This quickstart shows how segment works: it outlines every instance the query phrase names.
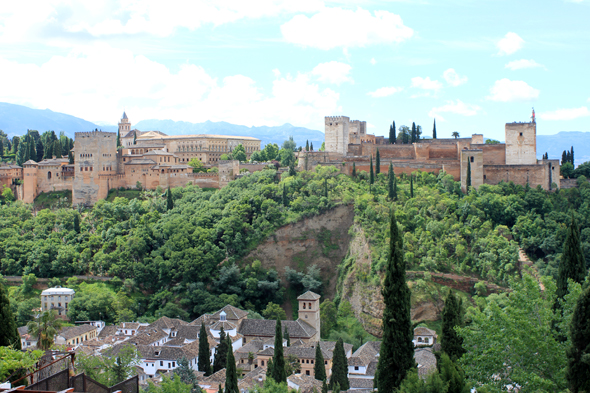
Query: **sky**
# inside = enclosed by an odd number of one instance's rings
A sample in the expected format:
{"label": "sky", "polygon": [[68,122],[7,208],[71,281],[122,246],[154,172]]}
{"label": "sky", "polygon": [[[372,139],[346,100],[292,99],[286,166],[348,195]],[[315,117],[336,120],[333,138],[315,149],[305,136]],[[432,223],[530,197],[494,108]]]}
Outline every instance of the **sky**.
{"label": "sky", "polygon": [[554,134],[560,131],[590,131],[590,0],[545,0],[541,1],[467,0],[394,1],[238,0],[215,1],[199,0],[124,0],[120,1],[24,0],[4,2],[0,8],[0,101],[66,113],[100,124],[116,124],[125,110],[133,124],[145,119],[167,119],[192,122],[221,121],[250,126],[291,124],[324,131],[324,117],[341,115],[367,121],[369,134],[386,135],[393,120],[397,127],[415,122],[423,127],[423,134],[430,137],[435,118],[439,137],[449,137],[454,130],[465,136],[482,132],[486,137],[503,140],[505,122],[529,121],[534,106],[539,134]]}

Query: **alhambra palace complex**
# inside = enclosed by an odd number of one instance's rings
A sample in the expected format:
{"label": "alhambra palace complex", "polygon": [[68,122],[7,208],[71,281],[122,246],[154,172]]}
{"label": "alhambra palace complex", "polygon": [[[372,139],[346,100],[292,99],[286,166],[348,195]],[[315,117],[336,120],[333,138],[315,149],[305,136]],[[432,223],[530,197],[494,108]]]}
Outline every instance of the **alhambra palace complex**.
{"label": "alhambra palace complex", "polygon": [[[0,167],[0,182],[12,188],[16,198],[30,204],[42,192],[72,190],[72,204],[92,204],[108,195],[108,190],[116,188],[136,188],[139,182],[144,189],[151,189],[183,186],[190,183],[201,187],[220,188],[238,176],[244,168],[251,172],[264,169],[266,164],[253,164],[219,160],[222,154],[231,152],[237,145],[242,144],[249,159],[252,152],[260,150],[261,140],[251,137],[212,135],[184,135],[170,136],[158,131],[141,132],[132,128],[125,112],[119,126],[122,148],[116,149],[117,133],[97,131],[75,133],[74,164],[69,164],[67,158],[55,158],[38,162],[29,160],[21,167],[14,165]],[[379,149],[382,174],[387,172],[391,161],[396,174],[413,172],[418,170],[436,173],[444,171],[461,181],[462,189],[466,188],[468,162],[470,162],[472,187],[478,188],[482,184],[497,184],[503,181],[534,187],[539,186],[550,191],[560,179],[559,160],[536,160],[536,120],[525,123],[507,123],[505,127],[505,143],[485,145],[483,135],[474,133],[470,138],[444,139],[423,139],[413,144],[392,144],[385,138],[366,133],[366,122],[339,117],[325,117],[325,151],[297,152],[299,170],[312,169],[318,165],[334,165],[342,172],[350,175],[354,164],[357,171],[369,171],[370,159]],[[207,166],[218,166],[218,173],[193,173],[188,163],[193,158],[198,158]]]}

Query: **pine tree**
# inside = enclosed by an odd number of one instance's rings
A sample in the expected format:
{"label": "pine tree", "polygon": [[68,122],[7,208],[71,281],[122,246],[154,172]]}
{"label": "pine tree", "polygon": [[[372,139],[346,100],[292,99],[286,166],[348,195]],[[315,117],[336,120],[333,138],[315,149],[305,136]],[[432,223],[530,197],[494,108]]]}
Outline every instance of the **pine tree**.
{"label": "pine tree", "polygon": [[375,173],[376,175],[380,173],[380,156],[379,149],[377,149],[376,152],[376,162]]}
{"label": "pine tree", "polygon": [[390,162],[388,174],[388,196],[390,200],[393,200],[394,196],[394,174],[392,162]]}
{"label": "pine tree", "polygon": [[318,380],[325,381],[327,377],[326,374],[325,367],[324,363],[325,363],[321,349],[319,340],[316,347],[315,359],[314,370],[314,376],[316,380]]}
{"label": "pine tree", "polygon": [[309,151],[309,142],[310,141],[306,140],[306,145],[305,150],[308,151]]}
{"label": "pine tree", "polygon": [[311,142],[310,145],[310,151],[313,151],[313,142]]}
{"label": "pine tree", "polygon": [[451,291],[446,299],[442,315],[442,328],[441,347],[442,351],[449,355],[449,356],[454,362],[461,357],[465,351],[462,346],[463,340],[455,331],[455,327],[463,327],[462,313],[460,304],[452,291]]}
{"label": "pine tree", "polygon": [[356,177],[356,166],[354,162],[353,161],[352,176],[352,177]]}
{"label": "pine tree", "polygon": [[278,383],[286,383],[286,377],[285,362],[283,349],[282,329],[281,322],[278,318],[276,321],[275,338],[274,346],[273,367],[272,373],[270,376]]}
{"label": "pine tree", "polygon": [[210,350],[207,333],[203,320],[202,323],[199,335],[199,340],[198,363],[198,370],[205,373],[204,375],[208,377],[211,373]]}
{"label": "pine tree", "polygon": [[406,282],[406,268],[403,256],[403,245],[394,211],[390,218],[390,238],[389,253],[385,276],[382,287],[382,293],[385,307],[383,313],[383,332],[376,377],[376,383],[379,393],[389,393],[398,388],[409,370],[415,366],[412,325],[410,314],[410,291]]}
{"label": "pine tree", "polygon": [[168,211],[173,209],[174,207],[174,203],[171,192],[170,186],[169,185],[167,192],[167,209]]}
{"label": "pine tree", "polygon": [[225,393],[239,393],[238,384],[238,378],[237,374],[235,358],[233,352],[231,342],[229,335],[228,334],[227,341],[227,347],[228,349],[227,353],[226,372],[226,376]]}
{"label": "pine tree", "polygon": [[413,198],[414,198],[414,187],[413,178],[414,178],[412,174],[410,174],[410,197]]}
{"label": "pine tree", "polygon": [[390,144],[395,144],[396,142],[396,137],[397,133],[395,123],[395,121],[392,122],[394,123],[390,126],[389,141]]}
{"label": "pine tree", "polygon": [[370,184],[371,186],[374,182],[374,177],[373,160],[372,156],[371,154],[370,163]]}
{"label": "pine tree", "polygon": [[344,390],[349,390],[348,369],[348,365],[346,356],[344,351],[342,338],[339,338],[336,343],[333,354],[332,374],[331,374],[329,386],[333,391],[337,385]]}
{"label": "pine tree", "polygon": [[13,314],[11,310],[7,293],[3,284],[0,283],[0,346],[11,346],[15,349],[21,350],[21,345],[20,336],[18,332],[16,322]]}
{"label": "pine tree", "polygon": [[590,323],[587,322],[590,320],[590,287],[586,287],[578,299],[572,318],[570,326],[571,346],[567,351],[568,364],[566,371],[566,377],[568,381],[571,393],[586,392],[590,392],[590,355]]}
{"label": "pine tree", "polygon": [[324,195],[322,195],[326,198],[328,198],[328,190],[327,179],[324,179]]}
{"label": "pine tree", "polygon": [[222,326],[221,328],[219,338],[219,343],[216,348],[214,357],[213,372],[214,373],[224,368],[226,364],[227,358],[227,346],[226,335]]}
{"label": "pine tree", "polygon": [[571,163],[575,168],[574,159],[574,149],[572,145],[571,147],[570,154]]}
{"label": "pine tree", "polygon": [[583,251],[581,247],[580,234],[577,222],[572,213],[571,221],[564,244],[563,249],[562,256],[558,272],[556,296],[558,300],[557,307],[559,307],[559,299],[563,299],[568,292],[568,279],[571,279],[578,283],[582,283],[586,275],[586,264]]}
{"label": "pine tree", "polygon": [[437,139],[436,125],[436,121],[434,118],[433,129],[433,139]]}
{"label": "pine tree", "polygon": [[41,162],[43,160],[44,154],[44,147],[42,142],[40,138],[36,143],[36,157],[35,161],[37,162]]}
{"label": "pine tree", "polygon": [[285,335],[284,337],[286,341],[286,346],[289,347],[291,346],[290,339],[290,337],[288,329],[285,329]]}
{"label": "pine tree", "polygon": [[416,141],[416,127],[415,122],[412,123],[411,136],[411,143],[417,142]]}
{"label": "pine tree", "polygon": [[468,160],[467,170],[466,181],[466,189],[467,193],[469,193],[469,189],[471,186],[471,169],[470,160]]}

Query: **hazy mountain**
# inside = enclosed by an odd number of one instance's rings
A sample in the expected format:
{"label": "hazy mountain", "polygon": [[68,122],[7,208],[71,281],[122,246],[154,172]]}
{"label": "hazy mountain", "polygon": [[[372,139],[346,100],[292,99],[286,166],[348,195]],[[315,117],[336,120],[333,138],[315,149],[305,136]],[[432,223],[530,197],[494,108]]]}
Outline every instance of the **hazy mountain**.
{"label": "hazy mountain", "polygon": [[169,135],[206,134],[212,134],[256,137],[262,140],[262,145],[269,143],[277,143],[279,146],[292,135],[298,146],[305,146],[307,140],[313,143],[315,151],[319,148],[324,140],[324,133],[322,132],[301,127],[297,127],[287,123],[281,126],[268,127],[270,126],[250,127],[223,122],[215,122],[207,121],[203,123],[195,123],[167,120],[143,120],[131,126],[142,131],[155,130],[161,131]]}
{"label": "hazy mountain", "polygon": [[590,161],[590,132],[576,131],[562,131],[554,135],[537,135],[537,156],[539,160],[546,151],[551,159],[561,159],[563,150],[569,150],[573,145],[574,149],[574,158],[576,166],[584,162]]}
{"label": "hazy mountain", "polygon": [[29,108],[24,106],[6,103],[0,103],[0,130],[2,130],[10,137],[17,135],[22,135],[26,133],[27,129],[37,130],[41,133],[45,131],[52,130],[58,134],[61,130],[69,137],[73,138],[75,132],[85,131],[89,131],[100,127],[88,121],[69,115],[52,111],[47,109],[43,110]]}

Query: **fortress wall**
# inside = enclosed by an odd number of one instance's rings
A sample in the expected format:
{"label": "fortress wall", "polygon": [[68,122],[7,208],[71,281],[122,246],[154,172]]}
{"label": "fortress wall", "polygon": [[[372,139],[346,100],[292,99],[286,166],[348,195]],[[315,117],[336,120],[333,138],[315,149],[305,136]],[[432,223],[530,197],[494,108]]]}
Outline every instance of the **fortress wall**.
{"label": "fortress wall", "polygon": [[536,163],[536,123],[507,123],[505,127],[506,153],[506,164],[511,165],[532,165]]}
{"label": "fortress wall", "polygon": [[461,150],[461,187],[464,193],[467,191],[467,180],[468,170],[470,170],[471,186],[477,190],[482,183],[483,185],[483,151],[479,149],[474,149],[470,150]]}
{"label": "fortress wall", "polygon": [[528,183],[532,188],[541,185],[545,190],[550,190],[549,175],[549,165],[484,165],[484,183],[496,185],[502,181],[507,182],[511,181],[517,184],[524,186]]}
{"label": "fortress wall", "polygon": [[456,144],[439,144],[431,143],[429,151],[429,159],[451,159],[458,160]]}
{"label": "fortress wall", "polygon": [[471,147],[473,149],[479,149],[483,151],[483,161],[484,165],[504,165],[506,162],[506,144],[472,144]]}
{"label": "fortress wall", "polygon": [[[396,175],[398,176],[402,173],[410,174],[415,171],[422,171],[437,174],[443,169],[442,165],[436,164],[430,164],[415,162],[407,162],[393,161],[393,168]],[[368,173],[370,172],[370,164],[365,161],[355,165],[357,172],[364,171]],[[389,162],[381,164],[381,173],[387,174],[389,169]],[[345,173],[352,174],[352,163],[347,163],[347,172]]]}
{"label": "fortress wall", "polygon": [[372,155],[375,157],[377,148],[379,149],[381,159],[415,159],[415,147],[411,144],[402,145],[392,144],[384,145],[362,144],[361,147],[361,155],[369,156]]}

